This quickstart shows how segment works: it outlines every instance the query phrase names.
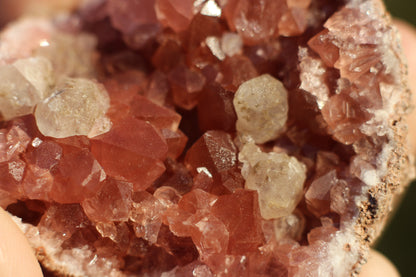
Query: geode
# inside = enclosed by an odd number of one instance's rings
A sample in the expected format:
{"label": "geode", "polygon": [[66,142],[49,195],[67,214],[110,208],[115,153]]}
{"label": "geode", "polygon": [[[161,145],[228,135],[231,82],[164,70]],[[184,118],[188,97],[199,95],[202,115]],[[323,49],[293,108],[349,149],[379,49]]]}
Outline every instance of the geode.
{"label": "geode", "polygon": [[406,85],[406,71],[397,34],[381,2],[374,0],[98,0],[87,1],[71,14],[52,18],[23,18],[9,24],[0,34],[0,110],[2,119],[0,133],[0,205],[11,213],[28,238],[43,266],[59,276],[343,276],[356,275],[367,257],[370,246],[382,229],[391,208],[393,197],[412,176],[411,157],[407,150],[405,117],[408,111],[410,94]]}

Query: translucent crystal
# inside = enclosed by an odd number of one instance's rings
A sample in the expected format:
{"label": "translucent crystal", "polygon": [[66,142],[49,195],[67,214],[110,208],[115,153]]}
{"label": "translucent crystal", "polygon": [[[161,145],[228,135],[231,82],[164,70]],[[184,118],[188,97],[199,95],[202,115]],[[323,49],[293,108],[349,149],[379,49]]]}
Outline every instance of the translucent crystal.
{"label": "translucent crystal", "polygon": [[38,146],[36,143],[36,147],[25,153],[25,159],[27,163],[27,167],[23,185],[26,195],[31,199],[38,199],[49,200],[49,192],[51,191],[54,179],[50,170],[58,165],[62,155],[62,148],[57,143],[50,141],[40,141]]}
{"label": "translucent crystal", "polygon": [[[235,131],[236,114],[234,109],[233,102],[234,94],[230,91],[225,90],[223,87],[217,84],[212,84],[205,87],[201,94],[200,99],[198,106],[198,119],[200,128],[205,131],[212,130]],[[211,112],[215,109],[215,113]]]}
{"label": "translucent crystal", "polygon": [[255,1],[255,2],[247,0],[236,0],[232,1],[223,1],[225,17],[230,27],[230,29],[235,30],[239,33],[246,43],[252,44],[264,41],[278,35],[278,27],[276,23],[281,16],[282,12],[282,6],[286,4],[284,0],[271,0]]}
{"label": "translucent crystal", "polygon": [[153,244],[157,241],[158,234],[162,223],[162,219],[161,216],[165,208],[163,204],[155,197],[149,193],[144,191],[134,193],[133,198],[131,214],[129,219],[133,222],[133,228],[136,236],[144,239],[148,241]]}
{"label": "translucent crystal", "polygon": [[111,126],[111,122],[104,116],[109,106],[109,98],[107,92],[102,86],[95,82],[90,80],[78,78],[78,79],[67,78],[64,83],[56,88],[53,94],[38,105],[35,112],[36,122],[39,129],[44,135],[59,138],[67,137],[77,135],[82,135],[95,136],[107,132]]}
{"label": "translucent crystal", "polygon": [[12,65],[0,65],[0,75],[3,81],[0,84],[0,112],[5,120],[9,120],[15,117],[28,114],[32,112],[35,105],[37,104],[50,94],[52,86],[54,82],[54,76],[50,62],[44,58],[30,58],[18,60]]}
{"label": "translucent crystal", "polygon": [[238,34],[230,32],[226,32],[222,35],[221,40],[221,48],[224,53],[228,56],[231,57],[242,52],[243,43],[241,38]]}
{"label": "translucent crystal", "polygon": [[4,64],[11,63],[19,59],[30,57],[37,48],[47,44],[52,34],[55,30],[52,23],[46,19],[36,18],[24,18],[12,23],[5,29],[4,29],[0,35],[0,64]]}
{"label": "translucent crystal", "polygon": [[198,141],[196,141],[188,151],[185,158],[185,164],[191,171],[191,173],[195,175],[203,171],[212,178],[215,183],[220,186],[228,180],[233,178],[232,174],[230,174],[237,166],[237,150],[230,135],[222,131],[212,131],[214,130],[206,132]]}
{"label": "translucent crystal", "polygon": [[193,12],[194,8],[194,0],[157,0],[155,7],[157,17],[163,25],[170,27],[177,32],[186,30],[190,23],[194,14]]}
{"label": "translucent crystal", "polygon": [[127,221],[130,212],[132,192],[133,188],[132,184],[125,182],[109,179],[107,179],[97,194],[90,198],[84,200],[81,204],[87,216],[93,221],[101,222],[114,221]]}
{"label": "translucent crystal", "polygon": [[319,108],[323,107],[329,98],[329,89],[325,81],[325,75],[326,69],[323,64],[323,62],[319,59],[314,58],[310,55],[306,49],[302,48],[299,51],[299,57],[300,61],[301,61],[299,65],[300,69],[300,75],[301,83],[300,88],[310,93],[316,97],[316,101]]}
{"label": "translucent crystal", "polygon": [[[150,123],[131,117],[127,117],[113,125],[110,131],[99,136],[94,137],[91,141],[91,151],[103,167],[107,174],[118,180],[133,182],[134,190],[145,189],[149,186],[164,172],[165,168],[162,161],[165,159],[168,149],[166,142],[156,128]],[[116,155],[119,159],[113,159]]]}
{"label": "translucent crystal", "polygon": [[241,189],[235,191],[233,194],[220,196],[213,206],[212,213],[224,223],[229,233],[229,240],[228,249],[229,253],[245,255],[244,254],[254,251],[263,243],[263,236],[260,224],[260,213],[257,194],[256,192]]}
{"label": "translucent crystal", "polygon": [[[101,166],[87,148],[78,147],[71,145],[59,144],[62,148],[62,155],[59,159],[59,163],[51,171],[54,177],[54,183],[49,195],[51,199],[59,203],[79,203],[85,199],[92,197],[99,191],[102,186],[102,182],[106,178],[106,174]],[[51,154],[56,154],[52,152]]]}
{"label": "translucent crystal", "polygon": [[55,77],[52,66],[51,62],[47,59],[43,57],[35,57],[33,58],[22,59],[18,60],[13,64],[18,70],[36,89],[41,99],[44,99],[51,94],[51,90],[55,83]]}
{"label": "translucent crystal", "polygon": [[231,57],[227,57],[221,64],[220,67],[220,71],[222,75],[221,81],[220,81],[223,86],[227,89],[232,91],[236,91],[240,85],[241,85],[245,82],[258,76],[258,73],[251,60],[243,55],[235,55]]}
{"label": "translucent crystal", "polygon": [[132,0],[123,1],[111,0],[107,4],[107,10],[113,26],[124,34],[124,38],[131,47],[138,48],[142,47],[157,35],[160,30],[160,24],[157,19],[155,9],[155,0],[138,0],[140,1]]}
{"label": "translucent crystal", "polygon": [[292,238],[296,240],[300,240],[305,226],[305,219],[301,213],[296,213],[295,213],[276,219],[275,218],[272,222],[275,239],[278,241],[285,238]]}
{"label": "translucent crystal", "polygon": [[283,85],[280,81],[269,75],[265,74],[245,82],[238,88],[234,98],[234,105],[237,115],[237,131],[243,134],[249,135],[254,139],[256,143],[263,143],[276,138],[282,131],[287,119],[288,107],[287,92]]}
{"label": "translucent crystal", "polygon": [[96,38],[91,35],[84,33],[73,34],[61,32],[55,32],[45,44],[35,50],[35,56],[39,56],[44,57],[51,61],[55,72],[58,77],[62,76],[75,77],[94,77],[94,55],[96,44]]}
{"label": "translucent crystal", "polygon": [[245,186],[248,189],[257,190],[259,197],[260,210],[263,218],[270,219],[282,217],[291,214],[302,197],[303,191],[303,184],[306,178],[306,166],[295,158],[291,157],[284,153],[277,153],[273,152],[267,153],[261,152],[260,148],[251,143],[244,145],[239,155],[239,159],[243,164],[242,174],[246,181]]}

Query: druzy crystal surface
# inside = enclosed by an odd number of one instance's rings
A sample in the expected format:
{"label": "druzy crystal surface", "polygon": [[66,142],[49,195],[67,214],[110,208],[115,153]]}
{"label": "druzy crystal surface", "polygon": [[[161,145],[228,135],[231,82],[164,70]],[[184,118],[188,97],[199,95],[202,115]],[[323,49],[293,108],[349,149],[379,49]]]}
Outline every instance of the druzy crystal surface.
{"label": "druzy crystal surface", "polygon": [[72,14],[52,19],[27,18],[8,25],[0,35],[0,205],[23,219],[30,227],[27,232],[46,267],[77,276],[341,276],[355,268],[359,255],[359,247],[352,228],[359,211],[360,195],[380,181],[386,147],[393,135],[384,122],[400,99],[394,96],[399,88],[397,55],[388,45],[392,29],[381,20],[381,13],[374,1],[296,0],[194,0],[88,0]]}

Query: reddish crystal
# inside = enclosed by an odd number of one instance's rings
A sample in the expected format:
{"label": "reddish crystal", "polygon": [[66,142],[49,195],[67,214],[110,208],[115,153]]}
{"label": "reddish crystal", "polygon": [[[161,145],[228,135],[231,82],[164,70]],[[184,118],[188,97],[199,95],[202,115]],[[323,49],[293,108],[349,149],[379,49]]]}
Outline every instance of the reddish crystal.
{"label": "reddish crystal", "polygon": [[86,214],[90,220],[97,222],[122,221],[126,221],[129,217],[131,207],[133,187],[131,183],[110,179],[106,179],[101,188],[93,197],[85,199],[81,204]]}
{"label": "reddish crystal", "polygon": [[27,166],[26,172],[23,183],[23,187],[26,195],[31,199],[36,199],[49,200],[49,193],[53,187],[54,177],[51,170],[58,166],[63,151],[60,145],[52,141],[41,141],[40,145],[25,154],[25,159],[28,165]]}
{"label": "reddish crystal", "polygon": [[307,15],[308,13],[306,9],[297,7],[293,7],[295,8],[288,9],[282,16],[279,22],[278,26],[279,30],[279,34],[283,36],[294,36],[301,35],[305,30],[307,26]]}
{"label": "reddish crystal", "polygon": [[232,101],[233,101],[234,95],[231,91],[228,91],[218,84],[210,84],[205,87],[201,93],[199,100],[198,109],[198,116],[199,124],[200,128],[204,131],[213,130],[221,130],[229,132],[235,131],[236,114],[234,108]]}
{"label": "reddish crystal", "polygon": [[152,57],[152,64],[159,70],[166,73],[173,69],[173,68],[184,60],[184,53],[179,41],[171,39],[167,39],[167,40],[163,42],[158,48]]}
{"label": "reddish crystal", "polygon": [[12,125],[11,128],[5,129],[0,129],[0,162],[5,162],[9,160],[18,156],[19,154],[24,152],[30,141],[30,137],[20,126],[16,125]]}
{"label": "reddish crystal", "polygon": [[[129,117],[118,123],[113,126],[110,132],[96,137],[91,142],[91,152],[97,159],[109,176],[125,181],[132,182],[135,190],[145,189],[162,174],[165,168],[162,161],[166,156],[168,148],[164,139],[154,127],[149,123],[144,121]],[[120,158],[115,160],[115,156]]]}
{"label": "reddish crystal", "polygon": [[261,217],[259,208],[257,192],[253,191],[241,190],[236,190],[233,194],[220,196],[213,206],[212,211],[213,215],[220,219],[225,225],[229,233],[228,254],[243,255],[246,253],[256,251],[259,246],[263,244],[263,236],[260,224]]}
{"label": "reddish crystal", "polygon": [[327,122],[330,129],[336,139],[345,144],[351,144],[364,136],[364,135],[359,128],[365,121],[369,119],[369,115],[364,111],[361,108],[358,102],[346,95],[342,94],[338,94],[331,97],[322,110],[322,114],[325,121]]}
{"label": "reddish crystal", "polygon": [[161,202],[151,194],[145,191],[142,191],[134,193],[133,198],[133,206],[130,217],[130,220],[133,221],[133,228],[135,233],[137,237],[142,238],[148,241],[152,244],[156,242],[158,235],[162,222],[162,215],[165,208]]}
{"label": "reddish crystal", "polygon": [[228,57],[221,63],[220,67],[220,71],[222,75],[221,83],[223,87],[234,92],[235,92],[242,83],[251,79],[258,76],[257,70],[253,65],[251,61],[245,56],[239,55],[235,55],[231,57]]}
{"label": "reddish crystal", "polygon": [[154,7],[155,3],[155,0],[131,0],[125,1],[109,0],[107,4],[107,10],[113,26],[123,33],[128,44],[135,48],[140,48],[142,47],[157,35],[160,30],[160,26],[156,16]]}
{"label": "reddish crystal", "polygon": [[185,147],[188,140],[188,139],[179,129],[175,132],[170,129],[161,129],[161,132],[163,137],[166,141],[168,148],[167,156],[173,159],[177,159],[182,153]]}
{"label": "reddish crystal", "polygon": [[331,37],[328,30],[326,29],[325,29],[310,39],[308,42],[309,47],[317,53],[325,64],[330,67],[333,67],[336,62],[338,61],[339,57],[339,48],[333,44],[332,40],[331,42]]}
{"label": "reddish crystal", "polygon": [[184,109],[190,110],[196,106],[198,102],[198,97],[205,83],[205,79],[203,75],[197,71],[190,69],[184,65],[178,65],[169,72],[168,78],[171,88],[173,96],[173,100],[175,104]]}
{"label": "reddish crystal", "polygon": [[26,165],[24,161],[17,157],[8,161],[0,163],[0,189],[4,190],[17,198],[23,197],[23,189],[22,182],[24,175]]}
{"label": "reddish crystal", "polygon": [[106,175],[103,169],[88,149],[75,147],[61,144],[62,150],[62,156],[59,160],[59,163],[53,171],[54,181],[52,188],[49,194],[51,199],[59,203],[79,203],[86,198],[94,196],[101,187]]}
{"label": "reddish crystal", "polygon": [[308,208],[314,215],[318,217],[328,214],[330,210],[330,191],[332,187],[336,185],[338,180],[336,175],[336,171],[334,169],[328,173],[314,180],[309,187],[305,194],[305,197]]}
{"label": "reddish crystal", "polygon": [[136,118],[150,123],[157,128],[162,129],[169,129],[174,132],[177,130],[181,119],[181,116],[172,110],[156,104],[144,97],[137,94],[133,99],[130,104],[131,108],[131,114]]}
{"label": "reddish crystal", "polygon": [[224,11],[227,22],[232,30],[236,30],[247,44],[253,44],[266,41],[274,37],[278,37],[278,27],[276,23],[282,15],[283,11],[286,6],[286,0],[263,0],[259,1],[245,0],[231,0],[226,2],[224,7]]}
{"label": "reddish crystal", "polygon": [[58,236],[61,241],[65,240],[70,238],[72,234],[82,227],[89,225],[89,222],[80,205],[78,204],[53,204],[47,209],[45,213],[42,217],[39,223],[39,229],[41,237],[45,237]]}
{"label": "reddish crystal", "polygon": [[157,16],[161,23],[166,26],[172,28],[176,32],[178,32],[186,30],[190,23],[193,17],[194,4],[194,0],[157,0],[155,7]]}
{"label": "reddish crystal", "polygon": [[228,173],[237,167],[237,150],[230,135],[222,131],[208,131],[189,149],[185,158],[185,164],[191,171],[194,176],[199,172],[204,171],[207,175],[211,177],[216,184],[220,185],[225,182],[230,178],[233,177]]}
{"label": "reddish crystal", "polygon": [[170,88],[168,83],[167,76],[163,73],[159,71],[155,71],[149,78],[149,84],[147,89],[144,94],[147,98],[155,103],[160,105],[164,105],[166,101],[166,98]]}

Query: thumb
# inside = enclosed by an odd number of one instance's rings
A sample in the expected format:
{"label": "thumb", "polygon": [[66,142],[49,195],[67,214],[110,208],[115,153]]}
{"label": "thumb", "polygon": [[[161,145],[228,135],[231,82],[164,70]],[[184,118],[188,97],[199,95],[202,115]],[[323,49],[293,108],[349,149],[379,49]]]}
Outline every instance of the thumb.
{"label": "thumb", "polygon": [[34,253],[28,242],[19,227],[14,223],[9,214],[5,212],[1,207],[0,209],[0,276],[5,277],[24,277],[28,276],[39,277],[43,276],[38,262],[35,257]]}

